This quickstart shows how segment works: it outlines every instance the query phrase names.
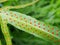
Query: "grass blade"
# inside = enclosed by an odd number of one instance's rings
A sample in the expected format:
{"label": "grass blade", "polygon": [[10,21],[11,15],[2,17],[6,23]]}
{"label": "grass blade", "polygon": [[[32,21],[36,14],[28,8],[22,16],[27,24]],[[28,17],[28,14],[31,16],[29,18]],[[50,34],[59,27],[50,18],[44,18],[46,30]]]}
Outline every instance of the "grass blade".
{"label": "grass blade", "polygon": [[0,45],[3,45],[1,43],[1,39],[0,41]]}
{"label": "grass blade", "polygon": [[8,1],[6,0],[0,0],[0,3]]}
{"label": "grass blade", "polygon": [[13,9],[24,8],[28,6],[32,5],[39,1],[40,0],[36,0],[32,2],[27,4],[23,5],[11,6],[6,6],[2,8],[4,8],[10,10],[8,9]]}

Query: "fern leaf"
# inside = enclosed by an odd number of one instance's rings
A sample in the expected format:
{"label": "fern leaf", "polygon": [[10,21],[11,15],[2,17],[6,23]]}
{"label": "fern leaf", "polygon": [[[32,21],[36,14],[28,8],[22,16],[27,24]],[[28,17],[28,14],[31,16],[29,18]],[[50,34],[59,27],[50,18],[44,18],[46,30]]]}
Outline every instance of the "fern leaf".
{"label": "fern leaf", "polygon": [[[8,21],[7,22],[12,25],[19,29],[21,29],[21,30],[34,35],[35,36],[36,36],[43,39],[47,41],[49,41],[56,44],[60,44],[60,33],[59,35],[60,32],[58,28],[56,27],[54,27],[50,25],[40,21],[36,20],[36,19],[29,16],[24,15],[26,14],[17,13],[19,12],[9,11],[5,11],[4,15],[5,13],[5,17],[2,15],[2,19],[3,18],[7,18]],[[6,17],[6,16],[7,16],[8,17]],[[53,39],[53,40],[52,41],[52,39]]]}
{"label": "fern leaf", "polygon": [[12,45],[10,34],[7,26],[7,20],[2,18],[1,17],[0,15],[1,26],[2,32],[6,41],[6,45]]}

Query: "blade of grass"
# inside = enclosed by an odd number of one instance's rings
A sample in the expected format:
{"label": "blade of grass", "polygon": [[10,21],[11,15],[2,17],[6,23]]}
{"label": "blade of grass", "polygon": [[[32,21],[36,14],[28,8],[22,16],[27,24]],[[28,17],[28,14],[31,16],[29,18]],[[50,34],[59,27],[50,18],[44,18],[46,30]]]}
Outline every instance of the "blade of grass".
{"label": "blade of grass", "polygon": [[36,0],[32,2],[24,5],[12,6],[6,6],[2,8],[4,8],[10,10],[8,9],[13,9],[24,8],[28,6],[32,5],[39,1],[40,0]]}
{"label": "blade of grass", "polygon": [[3,45],[1,43],[1,39],[0,41],[0,45]]}
{"label": "blade of grass", "polygon": [[8,1],[6,0],[0,0],[0,3]]}

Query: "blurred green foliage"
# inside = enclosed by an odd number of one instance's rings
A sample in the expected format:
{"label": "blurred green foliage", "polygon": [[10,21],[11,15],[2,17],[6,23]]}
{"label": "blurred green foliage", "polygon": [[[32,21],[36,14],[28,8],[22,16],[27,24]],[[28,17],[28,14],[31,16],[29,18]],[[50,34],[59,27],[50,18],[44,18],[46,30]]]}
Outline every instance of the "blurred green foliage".
{"label": "blurred green foliage", "polygon": [[[37,19],[36,19],[50,24],[54,26],[58,26],[60,28],[60,0],[39,0],[39,2],[31,6],[28,7],[22,8],[21,9],[10,9],[14,11],[17,11],[24,14],[26,14]],[[32,35],[25,32],[21,31],[20,30],[15,28],[15,27],[13,27],[12,25],[8,24],[10,31],[12,39],[13,45],[54,45],[49,42],[47,42],[43,40],[36,37],[35,37]],[[22,5],[22,4],[26,4],[26,3],[32,2],[32,0],[8,0],[8,1],[1,4],[0,5],[2,5],[2,6],[6,6],[6,5],[8,6],[9,5],[15,6],[15,5]],[[5,44],[5,41],[4,41],[3,36],[2,37],[0,36],[0,38],[2,38],[3,45]],[[2,35],[1,31],[0,31],[0,34]],[[34,0],[33,0],[34,1]]]}

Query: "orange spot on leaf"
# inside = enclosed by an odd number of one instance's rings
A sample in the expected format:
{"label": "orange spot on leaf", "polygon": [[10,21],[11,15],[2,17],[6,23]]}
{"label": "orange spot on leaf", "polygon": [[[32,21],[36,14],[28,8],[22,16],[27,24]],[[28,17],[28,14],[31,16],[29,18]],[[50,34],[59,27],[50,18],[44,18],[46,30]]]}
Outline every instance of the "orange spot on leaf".
{"label": "orange spot on leaf", "polygon": [[54,34],[54,32],[51,33]]}

